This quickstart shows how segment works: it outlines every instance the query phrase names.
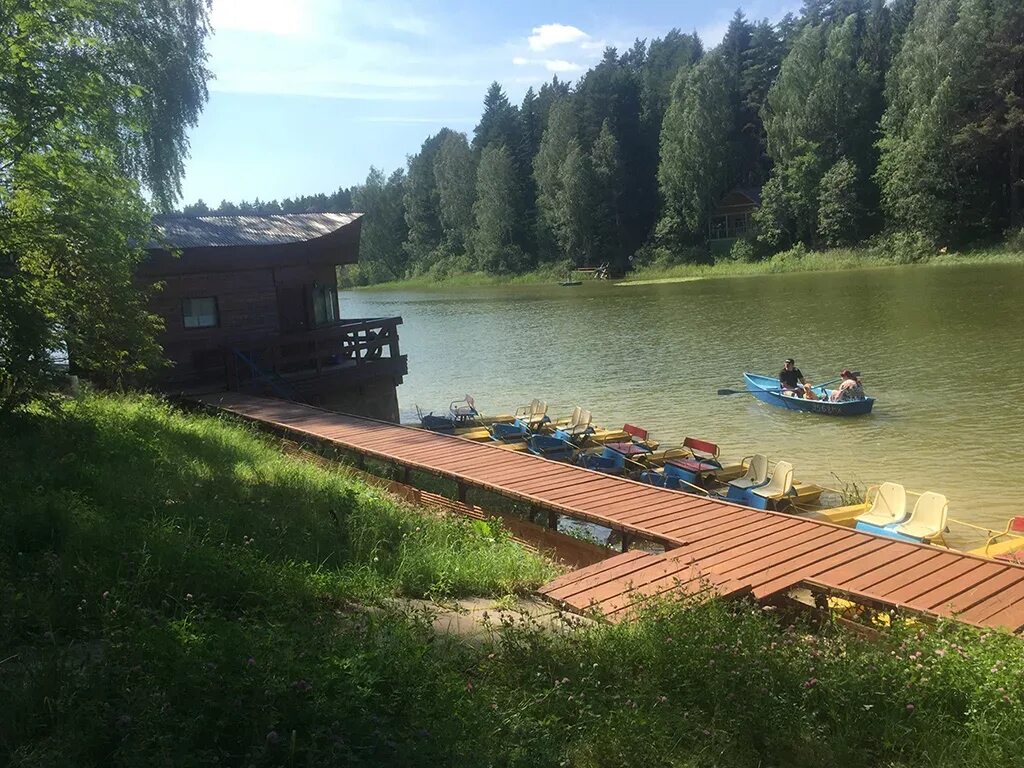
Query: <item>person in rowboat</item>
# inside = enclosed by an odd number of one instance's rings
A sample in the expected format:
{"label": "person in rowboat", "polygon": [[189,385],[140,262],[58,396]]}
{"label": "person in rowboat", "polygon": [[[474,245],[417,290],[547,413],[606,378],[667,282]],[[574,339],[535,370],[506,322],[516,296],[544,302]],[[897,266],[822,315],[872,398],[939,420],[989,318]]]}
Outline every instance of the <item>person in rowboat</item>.
{"label": "person in rowboat", "polygon": [[783,395],[789,394],[799,397],[804,397],[809,388],[801,370],[795,367],[795,362],[793,358],[788,358],[784,361],[784,365],[778,376],[780,388]]}
{"label": "person in rowboat", "polygon": [[829,399],[834,402],[843,402],[853,400],[860,400],[865,399],[866,395],[861,382],[850,369],[845,369],[840,372],[842,382],[836,390],[831,391]]}

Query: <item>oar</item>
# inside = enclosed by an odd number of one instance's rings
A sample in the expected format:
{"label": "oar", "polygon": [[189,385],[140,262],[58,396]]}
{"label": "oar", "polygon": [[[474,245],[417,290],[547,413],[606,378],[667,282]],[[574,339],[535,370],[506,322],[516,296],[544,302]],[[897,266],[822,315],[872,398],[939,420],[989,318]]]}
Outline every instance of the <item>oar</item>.
{"label": "oar", "polygon": [[[717,390],[717,395],[754,394],[750,391],[745,389],[743,390],[739,390],[723,388]],[[842,378],[838,378],[833,380],[827,381],[821,384],[814,384],[813,387],[822,387],[839,382]],[[861,375],[859,371],[852,371],[853,375],[859,379]],[[779,390],[764,390],[768,392],[778,394]]]}

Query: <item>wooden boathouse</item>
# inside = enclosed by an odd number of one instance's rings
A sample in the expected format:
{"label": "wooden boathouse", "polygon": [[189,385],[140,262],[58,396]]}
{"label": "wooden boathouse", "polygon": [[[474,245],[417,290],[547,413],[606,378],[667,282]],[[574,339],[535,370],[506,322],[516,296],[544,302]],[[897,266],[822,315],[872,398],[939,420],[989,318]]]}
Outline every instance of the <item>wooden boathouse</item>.
{"label": "wooden boathouse", "polygon": [[[978,626],[1024,631],[1024,567],[956,551],[893,539],[783,513],[756,510],[719,500],[652,486],[457,437],[340,414],[279,400],[230,393],[197,398],[202,404],[241,416],[299,441],[326,444],[353,454],[456,482],[459,501],[465,502],[470,490],[483,490],[523,502],[547,516],[553,529],[560,515],[604,526],[622,534],[624,551],[562,576],[539,590],[544,597],[570,610],[599,614],[612,621],[626,619],[650,596],[750,595],[761,602],[783,601],[802,591],[821,601],[835,596],[879,611],[899,610],[924,617],[950,618]],[[661,553],[630,548],[630,543],[641,540],[659,546]]]}
{"label": "wooden boathouse", "polygon": [[277,397],[395,422],[399,418],[396,389],[407,372],[407,359],[399,350],[398,328],[402,318],[344,318],[338,298],[336,269],[358,260],[361,214],[322,213],[256,216],[155,217],[155,236],[137,276],[140,280],[164,286],[154,296],[151,309],[165,321],[160,341],[172,365],[158,384],[168,393],[234,390]]}

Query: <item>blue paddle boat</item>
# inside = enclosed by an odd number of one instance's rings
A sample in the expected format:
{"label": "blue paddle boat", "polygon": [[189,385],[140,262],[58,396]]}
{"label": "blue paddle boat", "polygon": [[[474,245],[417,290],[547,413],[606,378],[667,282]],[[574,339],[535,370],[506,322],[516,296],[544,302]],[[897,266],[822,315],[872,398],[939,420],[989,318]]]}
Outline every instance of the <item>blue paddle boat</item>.
{"label": "blue paddle boat", "polygon": [[778,378],[744,372],[743,376],[748,391],[757,399],[768,404],[789,409],[833,416],[849,416],[869,414],[876,399],[871,397],[855,400],[836,402],[830,402],[828,390],[823,386],[813,386],[812,390],[821,399],[815,400],[781,393]]}

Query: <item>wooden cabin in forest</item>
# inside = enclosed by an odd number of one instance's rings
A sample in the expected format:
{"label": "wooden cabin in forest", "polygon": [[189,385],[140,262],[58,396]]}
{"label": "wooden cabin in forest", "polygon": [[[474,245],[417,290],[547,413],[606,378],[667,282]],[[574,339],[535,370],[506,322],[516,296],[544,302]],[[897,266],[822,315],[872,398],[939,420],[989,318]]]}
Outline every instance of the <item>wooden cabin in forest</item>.
{"label": "wooden cabin in forest", "polygon": [[709,217],[708,226],[708,239],[713,250],[720,248],[728,249],[736,240],[753,234],[753,214],[760,206],[761,198],[759,190],[736,188],[727,193],[720,201]]}
{"label": "wooden cabin in forest", "polygon": [[139,269],[139,279],[164,285],[153,297],[152,309],[164,319],[165,328],[160,340],[172,365],[159,383],[164,391],[206,392],[219,389],[240,390],[298,401],[330,409],[394,421],[399,417],[396,389],[407,372],[407,358],[400,353],[397,328],[402,318],[343,318],[338,298],[336,268],[358,261],[361,214],[312,213],[262,216],[155,217],[155,238],[147,246],[149,256]]}

